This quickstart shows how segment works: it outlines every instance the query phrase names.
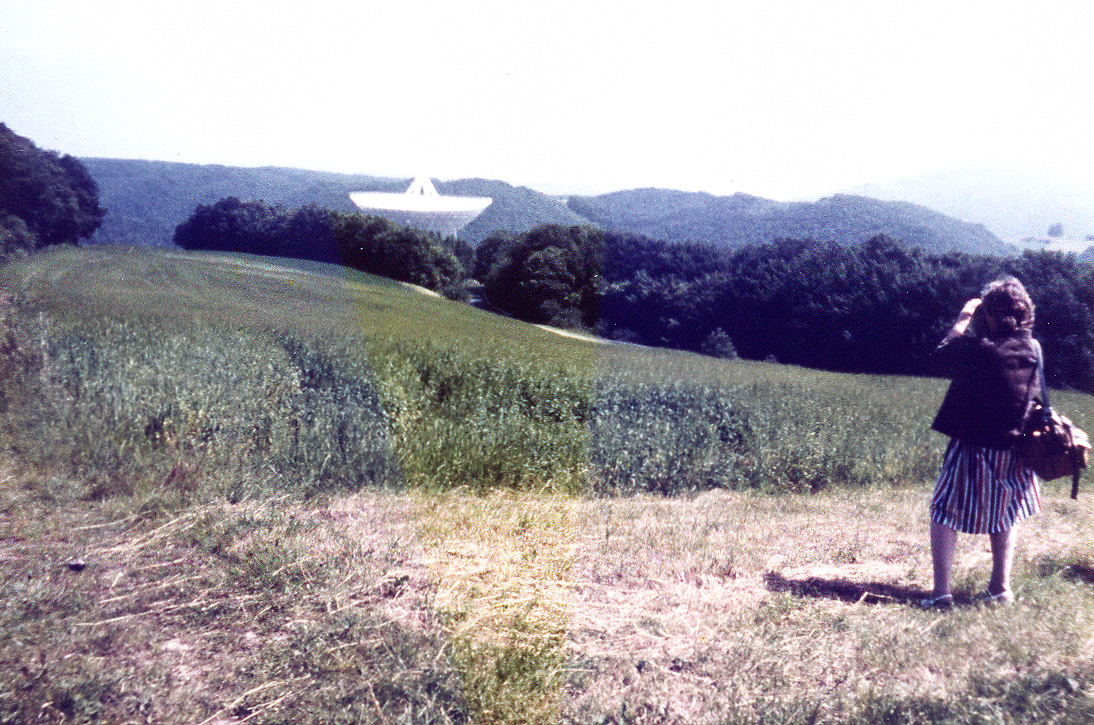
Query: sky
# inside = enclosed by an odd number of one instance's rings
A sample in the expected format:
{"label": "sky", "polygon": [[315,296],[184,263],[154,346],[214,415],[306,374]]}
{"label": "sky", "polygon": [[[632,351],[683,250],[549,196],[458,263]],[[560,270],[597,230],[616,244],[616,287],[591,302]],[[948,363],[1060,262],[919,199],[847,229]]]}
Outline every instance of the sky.
{"label": "sky", "polygon": [[355,1],[0,0],[0,122],[44,148],[75,155],[253,166],[271,165],[395,177],[493,178],[551,193],[597,193],[650,186],[727,195],[739,191],[780,200],[817,198],[856,185],[967,167],[1008,166],[1050,173],[1094,192],[1094,2],[774,0],[637,2],[485,0]]}

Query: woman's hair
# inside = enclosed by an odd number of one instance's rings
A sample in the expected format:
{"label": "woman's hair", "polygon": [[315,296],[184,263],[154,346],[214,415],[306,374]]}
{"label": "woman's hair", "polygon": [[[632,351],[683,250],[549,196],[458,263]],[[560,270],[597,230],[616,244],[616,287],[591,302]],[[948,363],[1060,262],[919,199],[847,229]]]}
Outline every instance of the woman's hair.
{"label": "woman's hair", "polygon": [[1035,307],[1028,293],[1020,281],[1012,276],[1006,276],[989,283],[981,290],[982,310],[996,320],[1005,331],[1012,332],[1016,330],[1032,328],[1035,317]]}

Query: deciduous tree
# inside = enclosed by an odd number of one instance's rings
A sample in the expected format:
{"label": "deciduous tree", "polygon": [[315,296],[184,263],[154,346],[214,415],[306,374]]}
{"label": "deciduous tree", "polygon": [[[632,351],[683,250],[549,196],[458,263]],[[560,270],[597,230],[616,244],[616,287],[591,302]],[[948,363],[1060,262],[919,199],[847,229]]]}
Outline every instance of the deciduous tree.
{"label": "deciduous tree", "polygon": [[97,185],[82,163],[74,157],[40,149],[30,140],[14,133],[0,122],[0,251],[5,254],[20,250],[30,250],[56,244],[76,244],[79,240],[90,236],[100,225],[105,212],[99,205]]}

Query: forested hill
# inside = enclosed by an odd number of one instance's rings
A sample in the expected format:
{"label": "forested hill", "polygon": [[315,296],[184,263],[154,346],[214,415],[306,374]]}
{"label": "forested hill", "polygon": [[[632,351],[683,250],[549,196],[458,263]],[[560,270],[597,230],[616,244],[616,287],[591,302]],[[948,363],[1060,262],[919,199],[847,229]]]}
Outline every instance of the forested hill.
{"label": "forested hill", "polygon": [[476,243],[498,230],[516,233],[527,232],[543,224],[576,225],[587,224],[588,220],[581,217],[556,198],[526,187],[515,187],[503,181],[473,178],[434,183],[439,193],[466,196],[485,196],[493,198],[493,202],[482,214],[459,233],[460,238]]}
{"label": "forested hill", "polygon": [[[739,193],[729,197],[649,188],[591,197],[574,196],[566,203],[535,190],[489,179],[463,179],[435,183],[440,194],[488,196],[494,200],[484,213],[461,232],[459,237],[475,244],[497,230],[520,234],[543,224],[571,225],[594,224],[608,229],[640,233],[657,239],[702,241],[732,247],[784,238],[860,243],[880,233],[932,252],[956,251],[1009,256],[1015,252],[981,225],[968,224],[913,204],[839,194],[816,202],[779,202]],[[275,167],[250,168],[151,161],[89,158],[80,159],[98,184],[100,202],[107,213],[92,242],[169,246],[176,226],[186,220],[199,204],[210,205],[229,196],[293,208],[312,203],[336,211],[355,211],[348,194],[353,191],[403,191],[411,180]]]}
{"label": "forested hill", "polygon": [[[102,225],[91,240],[97,243],[118,243],[150,246],[170,246],[175,227],[187,219],[199,204],[211,205],[228,196],[294,208],[312,203],[337,211],[354,211],[348,195],[352,190],[403,192],[411,180],[274,167],[251,168],[136,160],[85,158],[81,160],[98,184],[100,202],[107,212]],[[473,223],[461,231],[461,238],[475,243],[496,230],[523,232],[545,223],[569,225],[587,222],[554,198],[524,187],[514,187],[504,182],[479,179],[435,183],[439,193],[493,197],[494,203]]]}
{"label": "forested hill", "polygon": [[809,239],[857,245],[878,234],[884,234],[930,252],[958,251],[975,254],[1012,255],[1014,250],[981,225],[963,222],[915,204],[840,194],[813,202],[779,202],[741,193],[726,196],[658,189],[639,189],[596,196],[574,196],[567,201],[571,210],[595,223],[613,230],[635,232],[654,238],[676,241],[704,241],[727,247],[785,239]]}

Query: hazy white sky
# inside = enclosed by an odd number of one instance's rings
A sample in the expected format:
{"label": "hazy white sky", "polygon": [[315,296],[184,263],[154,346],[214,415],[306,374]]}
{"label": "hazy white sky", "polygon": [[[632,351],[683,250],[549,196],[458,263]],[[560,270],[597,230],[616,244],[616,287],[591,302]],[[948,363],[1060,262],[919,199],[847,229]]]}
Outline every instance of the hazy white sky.
{"label": "hazy white sky", "polygon": [[726,194],[741,191],[778,199],[816,197],[859,183],[981,164],[1030,166],[1094,186],[1094,3],[1088,2],[779,0],[638,2],[483,0],[248,2],[228,0],[0,0],[0,121],[41,147],[78,155],[259,166],[278,165],[390,176],[489,177],[548,191],[598,192],[653,186]]}

